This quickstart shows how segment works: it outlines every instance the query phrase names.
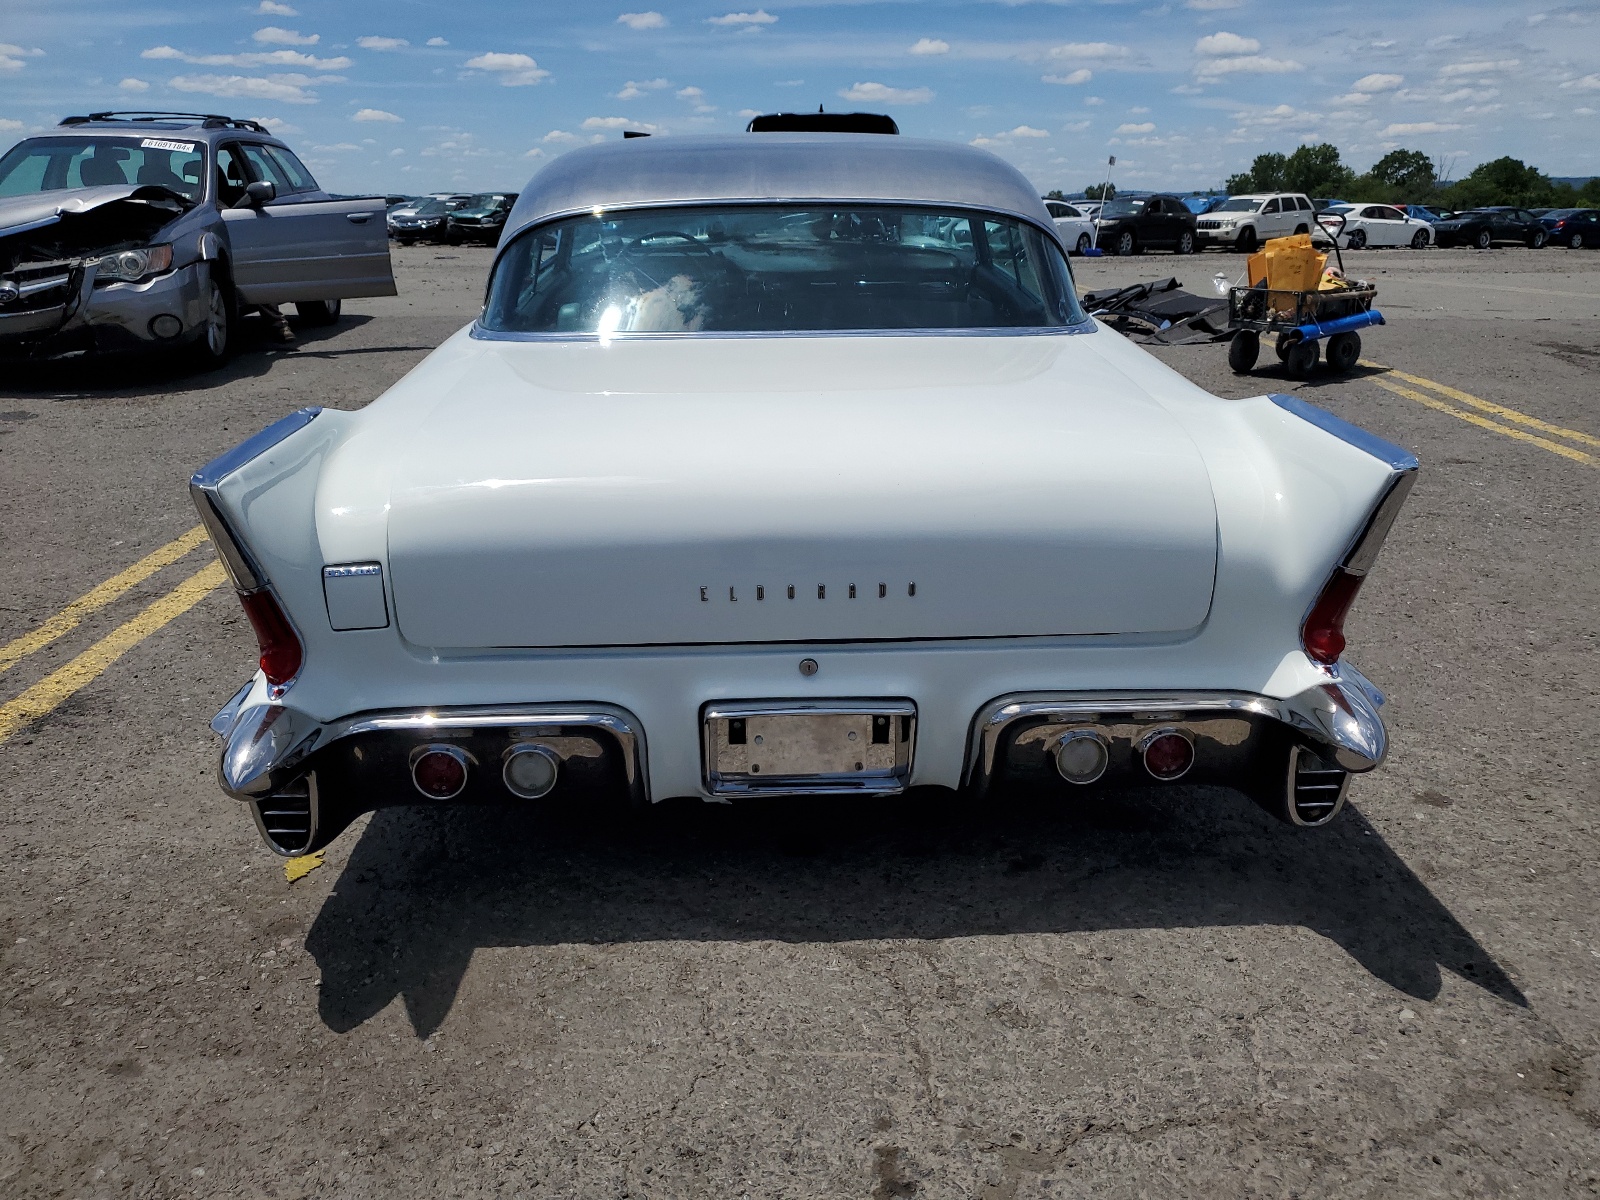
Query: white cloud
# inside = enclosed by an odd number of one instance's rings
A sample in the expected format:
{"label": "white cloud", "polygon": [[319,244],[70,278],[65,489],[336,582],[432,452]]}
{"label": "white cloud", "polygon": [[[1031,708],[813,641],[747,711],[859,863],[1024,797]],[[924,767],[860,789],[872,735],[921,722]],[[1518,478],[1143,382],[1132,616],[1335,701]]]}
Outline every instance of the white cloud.
{"label": "white cloud", "polygon": [[280,118],[274,117],[256,117],[250,118],[271,132],[280,135],[296,134],[302,132],[300,128]]}
{"label": "white cloud", "polygon": [[1222,31],[1199,38],[1194,47],[1194,53],[1207,56],[1232,56],[1253,54],[1261,49],[1261,44],[1258,40],[1238,35],[1230,32]]}
{"label": "white cloud", "polygon": [[359,110],[353,115],[352,120],[359,122],[397,123],[402,123],[404,119],[394,113],[379,109],[371,108],[364,108]]}
{"label": "white cloud", "polygon": [[16,45],[5,43],[0,43],[0,71],[16,71],[24,68],[26,58],[43,56],[43,50],[37,48],[29,49]]}
{"label": "white cloud", "polygon": [[271,15],[291,17],[299,15],[297,10],[287,4],[277,2],[277,0],[262,0],[255,11],[259,15]]}
{"label": "white cloud", "polygon": [[546,143],[571,143],[579,140],[575,134],[561,130],[550,130],[541,140]]}
{"label": "white cloud", "polygon": [[1078,60],[1104,60],[1126,58],[1130,52],[1126,46],[1102,42],[1092,43],[1064,43],[1050,49],[1049,56],[1055,59]]}
{"label": "white cloud", "polygon": [[1390,137],[1449,132],[1463,128],[1459,124],[1426,121],[1411,123],[1397,123],[1388,125],[1379,136]]}
{"label": "white cloud", "polygon": [[1074,86],[1085,84],[1093,79],[1093,72],[1087,68],[1079,68],[1064,75],[1048,74],[1041,77],[1043,82],[1057,85]]}
{"label": "white cloud", "polygon": [[1404,75],[1376,73],[1364,76],[1352,85],[1353,92],[1374,93],[1394,90],[1402,85],[1404,81]]}
{"label": "white cloud", "polygon": [[677,98],[687,100],[703,100],[705,95],[703,89],[695,86],[687,86],[680,89],[675,93]]}
{"label": "white cloud", "polygon": [[763,115],[760,110],[752,109],[740,109],[737,115],[740,119],[749,120],[757,116]]}
{"label": "white cloud", "polygon": [[1564,89],[1574,89],[1586,91],[1600,91],[1600,74],[1592,74],[1564,82],[1560,86]]}
{"label": "white cloud", "polygon": [[353,65],[353,60],[344,56],[321,58],[291,49],[230,54],[193,55],[162,44],[141,52],[141,58],[156,60],[176,60],[192,65],[229,66],[248,69],[267,66],[298,67],[315,71],[334,71],[343,70]]}
{"label": "white cloud", "polygon": [[425,45],[429,47],[444,47],[450,44],[447,39],[437,36],[428,38]]}
{"label": "white cloud", "polygon": [[1454,90],[1439,97],[1440,102],[1450,104],[1460,103],[1466,101],[1484,101],[1492,99],[1499,95],[1499,89],[1491,87],[1485,88],[1462,87]]}
{"label": "white cloud", "polygon": [[621,90],[615,94],[615,98],[622,100],[636,99],[646,95],[648,91],[661,90],[670,86],[669,81],[663,78],[658,78],[652,80],[638,81],[628,80]]}
{"label": "white cloud", "polygon": [[1114,132],[1119,135],[1126,134],[1147,134],[1153,132],[1157,126],[1152,122],[1145,122],[1141,123],[1125,123],[1118,126]]}
{"label": "white cloud", "polygon": [[913,55],[924,56],[943,55],[949,53],[950,49],[949,43],[941,39],[922,37],[906,51]]}
{"label": "white cloud", "polygon": [[318,153],[341,153],[357,151],[361,149],[360,145],[349,143],[339,143],[328,145],[315,145],[311,148]]}
{"label": "white cloud", "polygon": [[523,156],[525,158],[536,158],[544,156],[545,152],[541,147],[535,147],[526,151]]}
{"label": "white cloud", "polygon": [[1088,119],[1070,123],[1063,127],[1063,131],[1075,133],[1082,132],[1090,127],[1091,123]]}
{"label": "white cloud", "polygon": [[122,79],[118,85],[119,89],[126,92],[137,93],[147,91],[150,85],[147,81],[132,77]]}
{"label": "white cloud", "polygon": [[662,28],[668,25],[668,21],[662,13],[654,11],[624,13],[618,16],[617,23],[624,24],[633,30],[645,30]]}
{"label": "white cloud", "polygon": [[408,39],[379,36],[364,36],[357,39],[357,45],[365,49],[377,51],[384,51],[395,50],[409,45]]}
{"label": "white cloud", "polygon": [[923,87],[906,89],[896,88],[877,82],[858,82],[836,93],[841,97],[852,102],[863,103],[919,104],[931,101],[935,95],[930,89]]}
{"label": "white cloud", "polygon": [[592,116],[585,119],[582,123],[582,128],[589,130],[613,130],[635,127],[636,123],[628,118],[619,116],[607,117]]}
{"label": "white cloud", "polygon": [[169,85],[179,91],[212,95],[227,98],[245,98],[271,100],[295,104],[312,104],[317,102],[315,95],[307,90],[307,85],[315,81],[303,75],[281,75],[268,78],[237,75],[204,74],[189,76],[176,76],[168,81]]}
{"label": "white cloud", "polygon": [[8,132],[21,130],[24,126],[23,122],[17,120],[6,118],[0,118],[0,131]]}
{"label": "white cloud", "polygon": [[751,12],[731,12],[721,16],[706,18],[706,23],[718,26],[753,28],[776,23],[779,18],[768,13],[761,8]]}
{"label": "white cloud", "polygon": [[1148,106],[1132,106],[1128,111],[1132,114],[1145,114],[1151,111]]}
{"label": "white cloud", "polygon": [[1446,65],[1439,70],[1440,77],[1473,76],[1511,71],[1522,65],[1520,59],[1507,59],[1505,60],[1462,62]]}
{"label": "white cloud", "polygon": [[535,85],[549,77],[550,72],[539,67],[534,58],[518,53],[489,52],[470,59],[464,64],[467,69],[484,71],[497,74],[503,87]]}
{"label": "white cloud", "polygon": [[1084,105],[1089,106],[1099,106],[1105,103],[1104,99],[1098,96],[1086,96],[1083,101]]}
{"label": "white cloud", "polygon": [[1208,59],[1197,65],[1196,74],[1207,79],[1224,75],[1238,73],[1283,74],[1303,71],[1303,65],[1293,60],[1283,60],[1261,56],[1240,56]]}
{"label": "white cloud", "polygon": [[1591,116],[1596,114],[1597,110],[1589,107],[1579,107],[1572,110],[1575,115],[1586,116]]}
{"label": "white cloud", "polygon": [[314,45],[320,41],[320,34],[303,35],[297,31],[274,26],[268,26],[254,32],[252,37],[255,42],[266,44],[291,45]]}
{"label": "white cloud", "polygon": [[1361,92],[1353,92],[1333,98],[1333,102],[1335,106],[1346,107],[1363,105],[1370,102],[1373,97],[1369,94]]}
{"label": "white cloud", "polygon": [[1217,11],[1238,8],[1242,6],[1244,0],[1185,0],[1185,7],[1197,11]]}

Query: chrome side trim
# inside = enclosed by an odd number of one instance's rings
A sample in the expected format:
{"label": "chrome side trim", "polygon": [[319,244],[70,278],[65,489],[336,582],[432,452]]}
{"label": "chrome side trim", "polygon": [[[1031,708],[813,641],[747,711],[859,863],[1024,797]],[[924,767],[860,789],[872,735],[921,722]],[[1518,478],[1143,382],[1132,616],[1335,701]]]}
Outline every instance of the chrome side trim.
{"label": "chrome side trim", "polygon": [[1388,490],[1373,512],[1364,530],[1358,536],[1342,564],[1344,570],[1354,575],[1363,576],[1370,571],[1417,478],[1417,468],[1415,466],[1396,474]]}
{"label": "chrome side trim", "polygon": [[1396,472],[1415,472],[1419,466],[1417,458],[1407,450],[1378,436],[1296,396],[1272,393],[1268,398],[1276,405],[1377,458]]}
{"label": "chrome side trim", "polygon": [[1379,766],[1387,751],[1387,734],[1378,710],[1382,695],[1352,668],[1342,667],[1327,682],[1283,700],[1244,692],[1034,693],[1003,696],[989,702],[973,717],[962,782],[979,793],[987,790],[1002,765],[997,758],[1009,727],[1022,720],[1072,722],[1112,716],[1158,722],[1181,720],[1184,716],[1251,715],[1279,721],[1301,738],[1318,745],[1346,771],[1363,772]]}
{"label": "chrome side trim", "polygon": [[622,758],[628,787],[637,800],[648,800],[646,749],[642,725],[629,711],[613,705],[559,705],[549,704],[408,710],[363,714],[325,723],[287,705],[265,704],[243,709],[228,732],[220,766],[221,785],[229,795],[251,801],[267,796],[303,773],[311,756],[344,738],[363,733],[405,733],[428,739],[458,731],[553,726],[584,728],[606,733],[615,741]]}
{"label": "chrome side trim", "polygon": [[210,721],[210,727],[215,734],[227,738],[237,720],[239,711],[243,701],[255,683],[253,679],[242,685],[223,707]]}
{"label": "chrome side trim", "polygon": [[307,425],[323,411],[321,407],[313,406],[301,409],[273,423],[200,468],[192,477],[190,483],[191,488],[214,489],[225,477]]}

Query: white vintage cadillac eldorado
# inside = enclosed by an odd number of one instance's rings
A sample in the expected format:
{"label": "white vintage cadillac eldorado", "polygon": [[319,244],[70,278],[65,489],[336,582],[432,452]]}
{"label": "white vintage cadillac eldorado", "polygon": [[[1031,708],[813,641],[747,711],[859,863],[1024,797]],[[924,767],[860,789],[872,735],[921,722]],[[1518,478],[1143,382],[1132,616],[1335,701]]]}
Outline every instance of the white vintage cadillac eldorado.
{"label": "white vintage cadillac eldorado", "polygon": [[896,792],[918,784],[984,791],[1028,780],[1072,788],[1205,782],[1236,787],[1294,826],[1325,825],[1341,810],[1351,774],[1377,767],[1386,750],[1380,694],[1342,658],[1344,616],[1415,479],[1412,455],[1292,396],[1226,400],[1203,391],[1082,312],[1050,214],[1025,178],[995,156],[963,146],[877,134],[755,134],[718,138],[637,138],[563,155],[523,190],[497,250],[482,315],[361,412],[302,409],[201,469],[190,490],[261,642],[260,670],[217,717],[223,789],[247,803],[268,845],[285,856],[319,849],[364,811],[389,804],[560,803]]}

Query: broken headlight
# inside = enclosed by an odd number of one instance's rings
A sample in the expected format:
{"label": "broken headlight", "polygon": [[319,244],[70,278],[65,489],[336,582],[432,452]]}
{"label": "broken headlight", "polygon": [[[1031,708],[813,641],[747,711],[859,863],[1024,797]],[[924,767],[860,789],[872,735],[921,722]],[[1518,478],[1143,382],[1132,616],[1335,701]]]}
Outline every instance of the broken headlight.
{"label": "broken headlight", "polygon": [[172,262],[172,245],[164,244],[144,248],[119,251],[106,255],[99,260],[96,275],[96,282],[135,282],[170,269]]}

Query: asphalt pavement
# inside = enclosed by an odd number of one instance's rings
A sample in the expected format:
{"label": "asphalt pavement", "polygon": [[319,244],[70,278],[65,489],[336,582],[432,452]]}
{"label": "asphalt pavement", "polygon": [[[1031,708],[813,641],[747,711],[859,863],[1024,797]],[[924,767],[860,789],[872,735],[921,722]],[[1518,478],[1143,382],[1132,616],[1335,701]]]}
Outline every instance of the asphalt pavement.
{"label": "asphalt pavement", "polygon": [[[1391,325],[1366,332],[1362,366],[1350,376],[1288,380],[1266,352],[1255,376],[1232,376],[1219,345],[1155,350],[1170,367],[1225,397],[1291,390],[1418,453],[1422,477],[1349,621],[1350,655],[1388,695],[1392,754],[1327,830],[1292,831],[1229,791],[1171,787],[1104,799],[1002,796],[977,808],[941,791],[876,804],[666,805],[626,828],[567,813],[389,810],[359,822],[295,883],[216,784],[211,715],[251,671],[254,639],[195,527],[184,484],[192,469],[279,416],[308,404],[358,408],[474,315],[490,255],[479,248],[397,250],[398,298],[348,303],[344,321],[279,351],[252,329],[228,368],[194,376],[144,362],[0,372],[0,1193],[8,1197],[766,1197],[1577,1196],[1600,1192],[1600,905],[1596,875],[1597,601],[1600,591],[1600,252],[1379,250],[1346,255],[1352,273],[1376,278]],[[1083,289],[1174,274],[1197,290],[1243,260],[1215,253],[1074,261]]]}

